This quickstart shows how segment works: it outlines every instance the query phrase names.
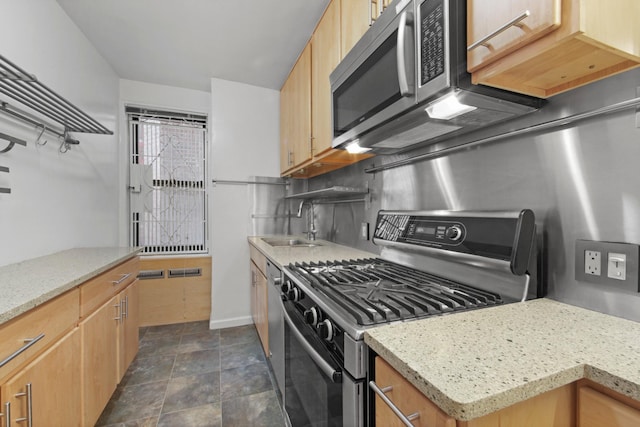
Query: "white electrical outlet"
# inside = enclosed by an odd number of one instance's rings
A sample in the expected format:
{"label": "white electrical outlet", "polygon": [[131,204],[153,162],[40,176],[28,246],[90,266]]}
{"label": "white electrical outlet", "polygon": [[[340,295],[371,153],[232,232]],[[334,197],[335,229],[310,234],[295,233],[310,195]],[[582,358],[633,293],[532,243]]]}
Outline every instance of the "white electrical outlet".
{"label": "white electrical outlet", "polygon": [[626,265],[627,263],[626,254],[620,253],[614,253],[610,252],[608,255],[608,266],[607,277],[619,280],[626,280]]}
{"label": "white electrical outlet", "polygon": [[585,260],[584,265],[584,270],[585,274],[597,276],[601,276],[601,252],[598,251],[586,250],[584,260]]}

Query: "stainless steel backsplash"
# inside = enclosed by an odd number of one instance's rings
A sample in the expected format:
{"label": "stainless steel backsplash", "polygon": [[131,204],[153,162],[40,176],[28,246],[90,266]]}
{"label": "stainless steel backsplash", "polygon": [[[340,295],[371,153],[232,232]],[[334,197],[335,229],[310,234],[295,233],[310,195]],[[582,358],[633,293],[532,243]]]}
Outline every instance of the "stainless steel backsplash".
{"label": "stainless steel backsplash", "polygon": [[[362,203],[315,205],[317,237],[378,253],[380,248],[359,238],[360,223],[367,222],[373,227],[378,209],[465,210],[493,210],[530,208],[535,212],[539,232],[540,258],[544,265],[543,280],[550,298],[622,317],[640,321],[640,293],[610,290],[604,285],[596,285],[575,281],[575,239],[597,240],[640,244],[640,112],[629,110],[590,119],[548,132],[512,138],[460,151],[438,158],[375,173],[365,173],[366,168],[438,149],[439,145],[423,148],[401,155],[377,157],[304,182],[309,190],[335,185],[369,186],[371,194],[370,201]],[[640,95],[640,69],[636,69],[551,98],[542,110],[513,122],[448,141],[448,145],[462,143],[513,129],[525,127],[620,102]]]}

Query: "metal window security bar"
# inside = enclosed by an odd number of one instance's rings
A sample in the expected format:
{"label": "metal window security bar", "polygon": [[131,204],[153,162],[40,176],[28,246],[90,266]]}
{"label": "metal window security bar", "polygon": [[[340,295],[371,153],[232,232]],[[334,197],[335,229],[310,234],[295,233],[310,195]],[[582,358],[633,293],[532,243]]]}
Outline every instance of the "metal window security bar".
{"label": "metal window security bar", "polygon": [[105,127],[83,111],[39,81],[35,75],[29,73],[0,54],[0,93],[24,105],[61,125],[67,132],[103,134],[113,135],[113,132]]}
{"label": "metal window security bar", "polygon": [[206,116],[151,110],[127,106],[126,111],[128,119],[131,154],[130,159],[130,241],[133,246],[142,246],[144,254],[162,255],[207,253],[208,249],[207,232],[207,162],[206,158],[207,124]]}

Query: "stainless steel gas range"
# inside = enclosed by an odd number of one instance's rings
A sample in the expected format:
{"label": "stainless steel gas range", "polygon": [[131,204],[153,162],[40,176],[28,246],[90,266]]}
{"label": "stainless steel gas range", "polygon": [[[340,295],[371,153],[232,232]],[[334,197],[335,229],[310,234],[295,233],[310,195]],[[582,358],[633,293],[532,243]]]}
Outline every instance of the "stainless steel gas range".
{"label": "stainless steel gas range", "polygon": [[366,329],[393,322],[409,321],[430,316],[451,314],[465,310],[479,309],[543,296],[537,281],[538,274],[535,218],[531,210],[513,212],[379,211],[374,234],[374,242],[384,247],[380,258],[290,264],[284,268],[285,279],[282,285],[285,325],[285,408],[292,426],[365,426],[369,415],[367,407],[368,350],[362,338]]}

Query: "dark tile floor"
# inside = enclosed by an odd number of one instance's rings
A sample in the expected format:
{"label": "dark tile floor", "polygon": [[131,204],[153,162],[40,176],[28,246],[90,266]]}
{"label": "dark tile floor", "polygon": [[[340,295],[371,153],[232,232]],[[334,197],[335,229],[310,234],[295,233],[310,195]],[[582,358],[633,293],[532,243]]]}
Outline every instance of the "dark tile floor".
{"label": "dark tile floor", "polygon": [[237,426],[281,427],[285,425],[275,390],[273,377],[265,359],[254,325],[217,330],[209,330],[208,321],[144,328],[140,330],[140,350],[98,421],[97,426],[122,427],[152,427],[159,426],[182,427],[228,427]]}

